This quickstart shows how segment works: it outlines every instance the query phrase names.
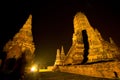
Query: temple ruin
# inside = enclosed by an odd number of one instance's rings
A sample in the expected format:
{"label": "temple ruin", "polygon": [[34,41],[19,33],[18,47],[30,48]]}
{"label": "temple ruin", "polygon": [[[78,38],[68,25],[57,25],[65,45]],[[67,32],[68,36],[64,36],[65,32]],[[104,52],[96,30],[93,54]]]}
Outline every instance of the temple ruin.
{"label": "temple ruin", "polygon": [[59,65],[63,65],[63,62],[65,58],[65,55],[63,45],[61,48],[61,52],[60,49],[57,49],[56,59],[54,64],[55,66]]}
{"label": "temple ruin", "polygon": [[101,35],[99,31],[95,28],[92,27],[89,22],[85,14],[81,12],[78,12],[74,17],[73,23],[74,25],[74,31],[72,39],[72,44],[62,63],[60,63],[64,65],[61,66],[60,64],[59,66],[60,71],[65,72],[67,72],[79,74],[92,76],[96,77],[113,78],[117,75],[118,76],[120,77],[120,52],[118,47],[112,39],[110,36],[109,41],[104,40]]}
{"label": "temple ruin", "polygon": [[34,56],[35,46],[33,41],[32,30],[32,17],[31,13],[28,17],[27,21],[25,22],[23,26],[19,31],[20,32],[16,33],[14,37],[8,41],[4,47],[3,51],[7,54],[5,62],[5,65],[8,65],[6,64],[8,59],[15,58],[17,60],[23,56],[24,55],[25,56],[25,60],[28,62],[32,62]]}

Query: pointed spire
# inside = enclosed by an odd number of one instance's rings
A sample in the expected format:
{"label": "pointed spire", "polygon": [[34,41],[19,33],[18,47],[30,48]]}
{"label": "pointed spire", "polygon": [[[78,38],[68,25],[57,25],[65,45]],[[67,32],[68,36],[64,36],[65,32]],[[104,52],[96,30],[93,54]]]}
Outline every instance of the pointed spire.
{"label": "pointed spire", "polygon": [[57,59],[61,60],[60,59],[60,49],[57,49],[57,56],[56,54]]}
{"label": "pointed spire", "polygon": [[57,51],[55,63],[54,65],[61,65],[61,58],[60,49],[57,49]]}
{"label": "pointed spire", "polygon": [[91,26],[86,16],[83,12],[77,12],[75,16],[74,17],[73,22],[74,24],[74,28],[79,28],[79,27],[83,29],[87,26]]}
{"label": "pointed spire", "polygon": [[14,39],[17,38],[15,39],[20,38],[24,40],[27,38],[30,38],[26,40],[28,40],[32,42],[33,41],[32,32],[32,17],[31,13],[23,26],[20,30],[19,33],[17,33],[14,37]]}
{"label": "pointed spire", "polygon": [[29,29],[27,28],[31,29],[32,27],[32,15],[31,14],[29,15],[27,20],[23,26],[22,30],[23,29]]}
{"label": "pointed spire", "polygon": [[109,37],[110,42],[111,44],[115,44],[115,43],[111,37]]}
{"label": "pointed spire", "polygon": [[[27,50],[28,51],[29,50],[31,54],[33,54],[35,50],[35,47],[33,42],[32,29],[31,31],[32,27],[32,24],[31,26],[32,22],[32,15],[30,14],[28,18],[21,29],[20,29],[18,33],[17,32],[13,38],[14,39],[7,43],[8,44],[12,43],[11,44],[10,47],[17,46],[19,46],[20,47],[22,52],[26,51]],[[8,45],[8,46],[9,46],[10,45]]]}
{"label": "pointed spire", "polygon": [[64,60],[65,56],[64,49],[62,45],[61,50],[61,60]]}

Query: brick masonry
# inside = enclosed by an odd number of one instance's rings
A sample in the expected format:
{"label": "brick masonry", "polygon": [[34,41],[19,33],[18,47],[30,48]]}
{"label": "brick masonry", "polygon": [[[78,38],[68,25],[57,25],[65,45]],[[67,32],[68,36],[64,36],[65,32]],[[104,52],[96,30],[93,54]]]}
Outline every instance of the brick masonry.
{"label": "brick masonry", "polygon": [[119,77],[120,79],[120,62],[116,61],[112,62],[105,62],[93,64],[79,65],[73,65],[69,66],[71,65],[67,66],[59,66],[60,71],[65,72],[73,73],[82,75],[86,75],[95,77],[110,78],[114,78]]}

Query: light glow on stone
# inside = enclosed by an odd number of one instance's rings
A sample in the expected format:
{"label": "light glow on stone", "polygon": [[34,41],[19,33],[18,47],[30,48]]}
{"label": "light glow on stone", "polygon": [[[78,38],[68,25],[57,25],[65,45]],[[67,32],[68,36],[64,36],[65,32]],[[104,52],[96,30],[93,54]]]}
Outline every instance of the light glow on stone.
{"label": "light glow on stone", "polygon": [[31,72],[36,72],[37,71],[37,67],[36,66],[32,66],[31,68]]}

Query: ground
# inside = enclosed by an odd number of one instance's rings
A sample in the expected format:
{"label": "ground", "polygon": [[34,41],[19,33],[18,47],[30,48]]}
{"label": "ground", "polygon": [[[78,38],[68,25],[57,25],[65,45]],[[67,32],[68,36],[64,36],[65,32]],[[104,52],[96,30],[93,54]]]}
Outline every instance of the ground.
{"label": "ground", "polygon": [[29,73],[25,76],[25,80],[120,80],[118,79],[114,79],[100,78],[92,77],[83,75],[79,75],[70,73],[58,72],[47,71],[43,72],[44,71],[37,73],[32,72],[34,73]]}

